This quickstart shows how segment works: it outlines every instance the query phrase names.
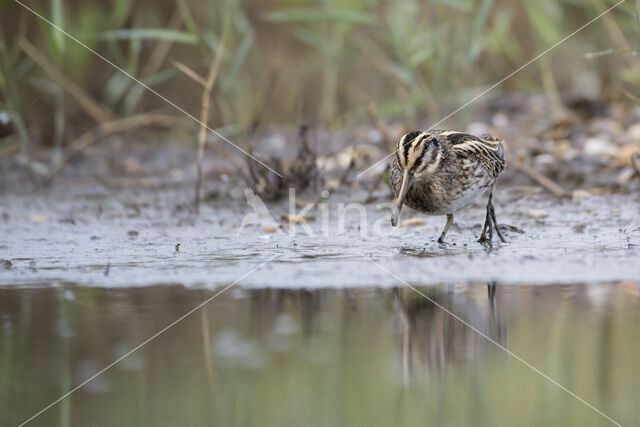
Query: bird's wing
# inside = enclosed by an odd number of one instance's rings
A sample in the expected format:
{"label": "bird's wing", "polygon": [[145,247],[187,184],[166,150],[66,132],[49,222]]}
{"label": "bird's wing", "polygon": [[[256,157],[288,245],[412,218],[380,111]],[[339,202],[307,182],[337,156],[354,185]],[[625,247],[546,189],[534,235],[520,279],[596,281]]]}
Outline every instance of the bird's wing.
{"label": "bird's wing", "polygon": [[484,135],[480,138],[475,136],[458,132],[445,132],[440,135],[446,138],[451,143],[453,150],[459,158],[466,159],[477,162],[493,177],[497,177],[506,167],[506,163],[504,147],[501,141],[489,135]]}

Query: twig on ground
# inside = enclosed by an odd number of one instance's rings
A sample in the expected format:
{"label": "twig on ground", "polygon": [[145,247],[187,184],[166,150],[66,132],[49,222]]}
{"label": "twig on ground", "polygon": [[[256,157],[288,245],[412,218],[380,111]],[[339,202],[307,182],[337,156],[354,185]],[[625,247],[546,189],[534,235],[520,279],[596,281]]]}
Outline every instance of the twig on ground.
{"label": "twig on ground", "polygon": [[19,44],[22,50],[50,76],[52,80],[72,96],[76,101],[90,117],[98,123],[103,123],[111,121],[115,119],[114,114],[99,104],[79,86],[67,77],[43,54],[33,45],[25,39],[20,39]]}
{"label": "twig on ground", "polygon": [[53,165],[49,174],[49,180],[53,179],[59,172],[70,160],[74,156],[87,148],[98,140],[108,135],[137,128],[151,126],[170,126],[175,124],[178,119],[174,116],[146,113],[126,118],[114,120],[104,123],[97,127],[85,133],[70,143],[67,148],[65,155]]}
{"label": "twig on ground", "polygon": [[515,167],[521,172],[526,175],[539,184],[551,192],[556,196],[560,198],[568,197],[568,193],[560,186],[525,163],[524,159],[520,158],[515,163]]}
{"label": "twig on ground", "polygon": [[640,153],[634,153],[631,157],[631,163],[634,169],[636,174],[640,176]]}
{"label": "twig on ground", "polygon": [[204,154],[204,148],[206,140],[211,93],[222,61],[224,50],[224,42],[211,62],[207,79],[204,86],[201,107],[200,126],[198,140],[197,165],[197,176],[195,188],[195,196],[194,205],[196,213],[199,211],[200,195],[200,191],[202,180],[202,166]]}

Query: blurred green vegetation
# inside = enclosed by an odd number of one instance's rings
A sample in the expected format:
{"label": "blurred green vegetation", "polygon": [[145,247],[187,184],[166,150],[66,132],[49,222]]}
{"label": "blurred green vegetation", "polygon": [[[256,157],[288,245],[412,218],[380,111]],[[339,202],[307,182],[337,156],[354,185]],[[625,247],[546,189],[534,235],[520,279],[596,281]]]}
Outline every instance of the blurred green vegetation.
{"label": "blurred green vegetation", "polygon": [[[309,2],[290,0],[171,0],[149,1],[117,0],[110,2],[69,0],[30,1],[27,6],[197,117],[200,106],[201,87],[177,68],[177,62],[205,76],[209,63],[224,43],[223,59],[213,93],[210,124],[247,135],[264,126],[295,125],[305,121],[325,127],[350,126],[367,120],[364,104],[372,100],[383,119],[402,119],[410,123],[424,122],[425,114],[434,121],[494,83],[617,2],[609,0],[383,0],[320,0]],[[12,0],[0,0],[0,108],[10,113],[24,154],[28,154],[31,144],[60,148],[80,133],[95,126],[81,107],[18,44],[25,37],[102,107],[120,117],[161,109],[181,114],[98,57]],[[494,94],[516,91],[543,92],[556,101],[561,93],[585,89],[606,99],[621,96],[623,86],[632,93],[640,84],[635,48],[640,40],[635,2],[628,1],[505,83]],[[464,121],[466,111],[453,119]]]}

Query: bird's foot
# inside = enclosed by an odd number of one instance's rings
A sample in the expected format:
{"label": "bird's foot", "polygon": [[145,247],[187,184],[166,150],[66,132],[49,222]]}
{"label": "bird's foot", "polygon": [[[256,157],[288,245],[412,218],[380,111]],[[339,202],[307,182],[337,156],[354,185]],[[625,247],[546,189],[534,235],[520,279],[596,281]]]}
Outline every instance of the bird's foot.
{"label": "bird's foot", "polygon": [[492,239],[486,237],[482,237],[482,236],[476,241],[479,243],[486,246],[492,246]]}
{"label": "bird's foot", "polygon": [[496,223],[495,228],[495,229],[499,238],[502,243],[506,243],[506,241],[499,229],[499,227]]}

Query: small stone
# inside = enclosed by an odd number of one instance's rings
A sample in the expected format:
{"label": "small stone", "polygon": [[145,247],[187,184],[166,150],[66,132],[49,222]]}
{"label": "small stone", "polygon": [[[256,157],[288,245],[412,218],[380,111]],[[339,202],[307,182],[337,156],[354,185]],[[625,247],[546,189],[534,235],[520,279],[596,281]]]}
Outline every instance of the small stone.
{"label": "small stone", "polygon": [[129,230],[131,231],[127,231],[129,232],[127,233],[129,237],[137,237],[139,234],[139,232],[135,230]]}
{"label": "small stone", "polygon": [[618,150],[616,146],[609,141],[601,138],[589,138],[585,143],[585,154],[592,157],[612,157],[616,156]]}
{"label": "small stone", "polygon": [[508,127],[509,123],[509,120],[505,113],[496,113],[492,118],[492,124],[496,127],[500,128],[504,128]]}
{"label": "small stone", "polygon": [[467,127],[466,131],[470,134],[477,135],[487,134],[491,133],[490,125],[486,123],[482,122],[471,122]]}
{"label": "small stone", "polygon": [[535,219],[539,219],[546,218],[548,215],[547,211],[539,209],[534,209],[529,211],[529,217]]}
{"label": "small stone", "polygon": [[633,124],[635,125],[630,126],[628,130],[627,131],[627,136],[632,140],[636,141],[640,141],[640,123]]}

